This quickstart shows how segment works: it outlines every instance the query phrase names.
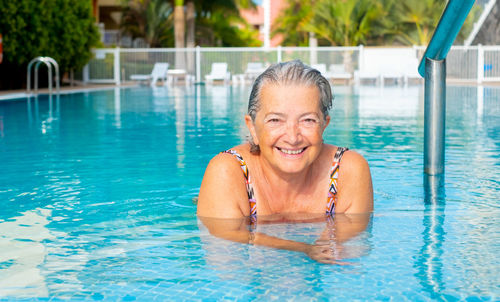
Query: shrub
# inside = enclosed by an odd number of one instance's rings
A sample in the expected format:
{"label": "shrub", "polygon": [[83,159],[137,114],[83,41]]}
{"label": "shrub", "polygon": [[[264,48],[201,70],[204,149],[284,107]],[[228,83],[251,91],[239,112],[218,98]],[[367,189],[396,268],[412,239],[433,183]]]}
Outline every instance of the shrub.
{"label": "shrub", "polygon": [[25,82],[26,67],[30,60],[37,56],[48,56],[53,58],[60,64],[61,74],[72,69],[79,70],[89,61],[92,55],[91,48],[99,45],[99,33],[92,15],[91,1],[73,0],[47,0],[43,1],[35,0],[0,0],[0,31],[3,35],[4,62],[0,66],[0,88],[21,88]]}

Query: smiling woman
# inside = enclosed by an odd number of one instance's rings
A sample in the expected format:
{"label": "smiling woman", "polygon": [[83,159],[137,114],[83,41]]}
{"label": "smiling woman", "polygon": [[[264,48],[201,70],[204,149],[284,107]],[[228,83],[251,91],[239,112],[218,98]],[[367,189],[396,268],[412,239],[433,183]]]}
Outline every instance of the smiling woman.
{"label": "smiling woman", "polygon": [[292,61],[273,65],[256,79],[250,97],[248,113],[244,118],[251,135],[251,141],[233,148],[214,157],[207,167],[200,191],[198,206],[198,215],[204,217],[227,218],[239,218],[248,216],[298,213],[367,213],[373,209],[373,196],[371,178],[368,164],[362,156],[348,149],[324,143],[322,137],[324,131],[330,121],[328,113],[332,103],[331,89],[327,80],[317,71],[299,61]]}
{"label": "smiling woman", "polygon": [[[207,166],[200,190],[198,205],[198,216],[210,232],[216,236],[233,241],[301,252],[318,261],[328,263],[337,263],[338,255],[322,243],[308,244],[282,239],[256,231],[257,212],[259,224],[265,223],[301,222],[326,218],[335,213],[360,214],[349,218],[358,221],[361,228],[343,227],[346,232],[354,236],[368,224],[370,213],[373,208],[373,193],[370,172],[366,160],[359,154],[346,148],[325,144],[322,135],[331,120],[328,111],[333,103],[330,85],[320,72],[297,61],[274,64],[256,79],[250,95],[248,110],[245,120],[251,136],[250,142],[232,148],[214,157]],[[242,227],[241,221],[232,224],[226,219],[240,219],[250,217],[249,223],[255,227],[248,229]]]}

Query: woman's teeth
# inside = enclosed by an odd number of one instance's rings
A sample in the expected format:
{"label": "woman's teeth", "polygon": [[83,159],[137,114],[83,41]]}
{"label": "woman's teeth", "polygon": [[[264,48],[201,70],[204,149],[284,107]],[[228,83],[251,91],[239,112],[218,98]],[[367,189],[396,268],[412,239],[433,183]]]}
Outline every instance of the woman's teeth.
{"label": "woman's teeth", "polygon": [[303,152],[305,148],[297,150],[290,150],[278,148],[280,151],[286,154],[293,155],[295,155]]}

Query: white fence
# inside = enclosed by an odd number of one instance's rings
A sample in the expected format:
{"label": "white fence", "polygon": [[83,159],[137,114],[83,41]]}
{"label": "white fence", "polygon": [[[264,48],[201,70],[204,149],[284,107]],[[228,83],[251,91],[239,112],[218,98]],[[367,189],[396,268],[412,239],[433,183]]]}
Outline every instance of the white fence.
{"label": "white fence", "polygon": [[[168,48],[126,48],[94,49],[95,56],[83,70],[83,81],[90,83],[113,83],[118,84],[129,81],[132,74],[150,74],[155,62],[168,62],[171,69],[181,69],[196,79],[196,82],[202,82],[210,70],[213,62],[227,62],[228,70],[232,75],[243,74],[249,62],[262,62],[265,66],[277,62],[299,59],[308,64],[325,64],[325,66],[342,66],[343,70],[351,74],[353,80],[357,80],[355,76],[364,70],[372,61],[377,61],[378,71],[381,76],[385,71],[383,66],[387,65],[387,70],[396,61],[389,61],[385,64],[381,64],[371,56],[369,60],[365,59],[372,48],[379,52],[396,53],[403,48],[359,47],[292,47],[262,48],[203,48],[199,47],[178,49]],[[447,80],[458,81],[477,83],[494,82],[500,82],[500,46],[482,46],[453,46],[447,57]],[[413,57],[407,60],[420,59],[425,49],[424,47],[411,47],[403,53],[411,53]],[[403,67],[414,69],[413,64],[408,67]]]}

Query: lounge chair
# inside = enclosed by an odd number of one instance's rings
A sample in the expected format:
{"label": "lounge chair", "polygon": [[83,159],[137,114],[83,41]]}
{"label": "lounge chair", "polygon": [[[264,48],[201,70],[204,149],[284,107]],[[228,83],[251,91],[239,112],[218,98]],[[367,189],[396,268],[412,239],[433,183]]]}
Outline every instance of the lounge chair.
{"label": "lounge chair", "polygon": [[349,72],[345,70],[345,68],[344,64],[331,64],[329,68],[329,73],[334,80],[341,80],[350,81],[352,78],[352,73]]}
{"label": "lounge chair", "polygon": [[327,71],[326,64],[322,64],[323,63],[319,64],[312,64],[311,67],[319,71],[322,75],[324,77],[328,80],[330,80],[331,76]]}
{"label": "lounge chair", "polygon": [[311,67],[319,71],[324,77],[327,72],[326,65],[327,64],[312,64]]}
{"label": "lounge chair", "polygon": [[130,76],[131,81],[132,80],[144,82],[150,81],[150,86],[154,86],[159,79],[163,80],[165,84],[166,83],[167,73],[169,65],[169,63],[155,63],[152,71],[151,74],[147,75],[141,74],[135,74]]}
{"label": "lounge chair", "polygon": [[390,79],[399,84],[403,82],[407,83],[409,78],[413,79],[418,78],[416,72],[418,62],[416,54],[414,49],[408,48],[393,49],[391,48],[368,48],[363,51],[361,55],[360,69],[355,74],[356,83],[360,83],[362,80],[369,79],[374,80],[383,85],[386,79]]}
{"label": "lounge chair", "polygon": [[259,62],[250,62],[247,64],[247,68],[244,73],[246,79],[253,80],[263,72],[265,71],[265,68],[263,63]]}
{"label": "lounge chair", "polygon": [[223,83],[228,83],[231,77],[230,72],[227,71],[227,63],[212,63],[212,68],[210,74],[206,75],[205,76],[205,80],[210,83],[214,81],[215,80],[221,80],[225,82]]}
{"label": "lounge chair", "polygon": [[332,64],[330,65],[330,69],[331,70],[327,71],[326,64],[314,64],[310,66],[312,67],[320,72],[327,80],[332,80],[339,79],[348,80],[352,78],[351,74],[345,71],[343,65],[341,64]]}
{"label": "lounge chair", "polygon": [[405,86],[409,84],[410,80],[414,80],[418,82],[422,82],[422,78],[418,71],[419,62],[417,58],[416,57],[414,58],[409,60],[408,64],[405,69],[403,77],[404,82]]}

